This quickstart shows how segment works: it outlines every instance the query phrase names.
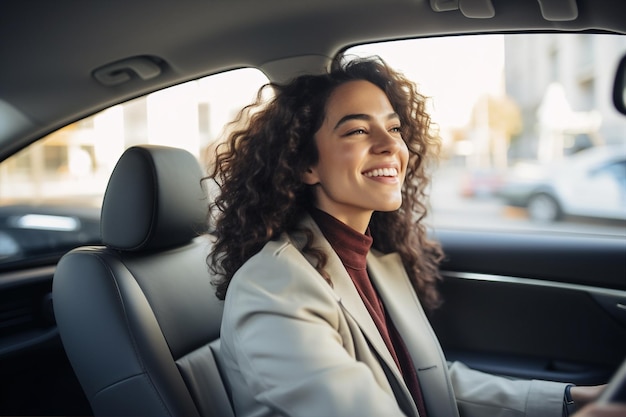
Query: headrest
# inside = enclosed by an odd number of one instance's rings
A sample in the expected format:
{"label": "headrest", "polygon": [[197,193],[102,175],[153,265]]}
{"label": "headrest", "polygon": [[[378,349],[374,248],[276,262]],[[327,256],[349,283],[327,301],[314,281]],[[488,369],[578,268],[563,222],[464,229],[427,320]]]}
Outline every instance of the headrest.
{"label": "headrest", "polygon": [[144,145],[129,148],[122,154],[112,173],[105,193],[101,215],[101,236],[104,244],[115,249],[136,252],[170,248],[186,244],[206,230],[208,203],[206,195],[201,183],[202,171],[196,158],[186,150],[160,146]]}

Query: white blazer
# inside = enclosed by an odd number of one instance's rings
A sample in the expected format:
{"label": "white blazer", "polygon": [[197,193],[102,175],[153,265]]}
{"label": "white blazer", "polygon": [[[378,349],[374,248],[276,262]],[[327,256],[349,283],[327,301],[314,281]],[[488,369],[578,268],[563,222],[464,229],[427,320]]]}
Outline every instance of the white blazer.
{"label": "white blazer", "polygon": [[[269,416],[318,417],[419,416],[405,382],[341,261],[312,219],[307,217],[302,224],[314,232],[316,246],[329,254],[326,270],[330,275],[333,287],[326,282],[302,253],[303,237],[294,234],[266,244],[263,249],[244,264],[232,279],[227,293],[221,331],[220,359],[238,417],[262,417]],[[417,372],[429,417],[474,417],[516,416],[561,417],[565,384],[543,381],[524,381],[498,377],[469,369],[460,363],[448,364],[411,284],[398,254],[380,254],[372,249],[367,258],[368,271],[389,315],[406,344]]]}

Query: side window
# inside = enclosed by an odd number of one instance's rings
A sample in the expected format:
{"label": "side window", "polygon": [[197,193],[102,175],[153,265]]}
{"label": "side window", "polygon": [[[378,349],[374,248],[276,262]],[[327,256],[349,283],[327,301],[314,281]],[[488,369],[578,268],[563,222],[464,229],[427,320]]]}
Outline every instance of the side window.
{"label": "side window", "polygon": [[159,91],[107,109],[52,133],[4,161],[0,165],[0,264],[18,262],[25,257],[55,257],[76,246],[99,243],[99,212],[108,179],[119,157],[126,148],[139,144],[155,144],[185,148],[198,157],[204,167],[205,150],[213,145],[220,137],[224,127],[240,109],[255,99],[258,89],[268,81],[264,74],[255,69],[245,68],[210,76]]}
{"label": "side window", "polygon": [[[525,34],[521,35],[487,35],[421,39],[361,45],[348,49],[344,56],[379,56],[418,84],[421,92],[429,98],[429,110],[443,145],[441,162],[432,177],[430,224],[436,228],[465,228],[502,231],[570,232],[626,236],[626,173],[617,162],[626,159],[626,118],[615,111],[611,103],[611,85],[618,60],[626,51],[626,38],[622,36],[585,34]],[[611,166],[611,176],[588,176],[588,172],[596,166]]]}

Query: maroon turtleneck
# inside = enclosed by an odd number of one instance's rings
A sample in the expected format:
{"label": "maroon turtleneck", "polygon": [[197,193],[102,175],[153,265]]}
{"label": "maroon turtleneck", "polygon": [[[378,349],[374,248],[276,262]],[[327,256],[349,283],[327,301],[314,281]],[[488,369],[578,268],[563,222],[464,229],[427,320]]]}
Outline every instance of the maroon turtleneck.
{"label": "maroon turtleneck", "polygon": [[366,257],[371,247],[373,240],[368,231],[363,234],[351,228],[327,213],[317,209],[312,209],[311,215],[332,247],[338,255],[352,280],[360,296],[382,337],[397,366],[400,370],[413,398],[421,417],[426,417],[426,411],[418,378],[409,353],[400,335],[386,313],[382,302],[369,277],[367,270]]}

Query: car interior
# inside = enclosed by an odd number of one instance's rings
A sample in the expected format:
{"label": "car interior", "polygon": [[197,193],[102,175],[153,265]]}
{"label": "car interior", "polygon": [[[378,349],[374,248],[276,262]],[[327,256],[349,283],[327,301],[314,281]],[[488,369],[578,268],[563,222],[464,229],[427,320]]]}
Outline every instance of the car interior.
{"label": "car interior", "polygon": [[[220,373],[219,338],[222,302],[216,298],[207,260],[212,238],[207,208],[212,192],[203,180],[213,145],[201,135],[204,131],[222,134],[225,122],[196,116],[189,122],[200,129],[199,139],[181,124],[174,130],[150,125],[172,117],[185,107],[174,89],[198,85],[217,99],[192,108],[233,120],[232,108],[251,102],[259,86],[266,82],[282,83],[302,73],[320,73],[337,56],[352,55],[362,44],[372,48],[396,42],[535,34],[576,36],[587,57],[604,70],[596,79],[584,63],[580,101],[600,108],[614,145],[626,147],[626,3],[608,0],[431,0],[205,1],[20,2],[11,0],[0,3],[0,183],[0,416],[234,416],[228,385]],[[625,220],[567,217],[559,223],[520,228],[520,208],[497,207],[509,217],[500,229],[482,227],[474,213],[486,212],[484,224],[493,223],[491,197],[472,199],[473,213],[450,212],[451,224],[432,228],[432,238],[440,241],[445,254],[440,289],[444,304],[428,316],[449,361],[459,360],[478,370],[514,378],[543,379],[585,385],[610,383],[610,401],[626,401],[626,344],[626,225]],[[468,51],[470,58],[451,65],[444,49],[433,49],[430,55],[402,53],[403,62],[447,75],[443,82],[455,98],[462,85],[472,84],[471,63],[485,51],[473,45]],[[236,86],[243,86],[247,80],[219,78],[249,68],[262,75],[235,106]],[[533,82],[542,82],[539,58],[512,67]],[[447,164],[456,170],[468,141],[458,140]],[[45,181],[57,175],[71,177],[67,195]],[[585,38],[606,37],[602,51],[611,53],[610,61],[587,45]],[[553,62],[570,53],[550,43],[547,61]],[[437,195],[446,176],[435,173],[432,194]],[[626,174],[615,190],[625,190],[618,207],[626,207]],[[138,128],[132,132],[114,117],[121,114]],[[65,223],[25,225],[17,220],[54,221]],[[98,151],[110,157],[110,167],[96,161]],[[79,189],[90,199],[86,209],[75,195]],[[447,213],[433,202],[434,220]],[[96,146],[84,132],[99,132]],[[131,118],[138,114],[153,121],[142,124]],[[127,138],[122,145],[116,135],[123,130]],[[79,151],[75,159],[65,141]],[[527,58],[538,52],[529,46]]]}

